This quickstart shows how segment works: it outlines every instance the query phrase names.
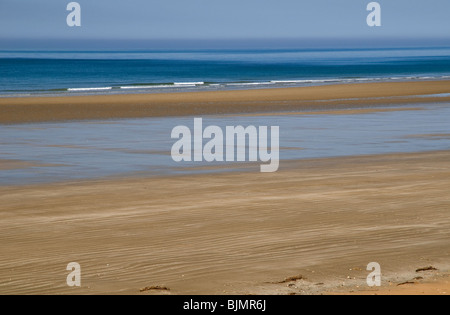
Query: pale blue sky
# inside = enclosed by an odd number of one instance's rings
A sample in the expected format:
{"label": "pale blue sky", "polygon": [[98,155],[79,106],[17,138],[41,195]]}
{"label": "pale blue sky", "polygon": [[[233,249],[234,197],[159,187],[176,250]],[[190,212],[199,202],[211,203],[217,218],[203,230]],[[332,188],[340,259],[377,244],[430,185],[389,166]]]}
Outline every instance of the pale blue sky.
{"label": "pale blue sky", "polygon": [[37,40],[58,39],[72,40],[77,39],[133,39],[237,39],[254,38],[258,39],[287,38],[425,38],[450,38],[450,0],[378,0],[382,7],[382,28],[369,28],[366,23],[367,12],[366,7],[371,0],[181,0],[134,0],[126,1],[104,0],[79,0],[82,10],[82,28],[69,28],[66,24],[68,0],[0,0],[0,39],[12,40],[33,39]]}

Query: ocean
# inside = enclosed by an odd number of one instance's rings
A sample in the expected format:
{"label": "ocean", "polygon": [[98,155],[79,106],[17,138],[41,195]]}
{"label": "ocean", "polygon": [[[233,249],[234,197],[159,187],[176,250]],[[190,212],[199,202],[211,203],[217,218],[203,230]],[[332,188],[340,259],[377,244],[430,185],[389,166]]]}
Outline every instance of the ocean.
{"label": "ocean", "polygon": [[432,48],[359,49],[255,50],[123,51],[98,52],[92,51],[0,51],[0,97],[39,95],[62,95],[132,93],[156,93],[190,91],[229,90],[302,86],[341,83],[388,81],[398,81],[450,79],[450,48],[446,47]]}

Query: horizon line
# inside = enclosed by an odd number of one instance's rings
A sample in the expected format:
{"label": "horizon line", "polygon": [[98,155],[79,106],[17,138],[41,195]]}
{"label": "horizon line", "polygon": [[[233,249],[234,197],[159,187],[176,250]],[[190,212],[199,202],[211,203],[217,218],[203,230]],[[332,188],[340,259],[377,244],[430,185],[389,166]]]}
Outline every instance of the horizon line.
{"label": "horizon line", "polygon": [[0,38],[1,50],[5,51],[18,50],[40,50],[44,51],[53,50],[144,50],[154,49],[158,50],[171,49],[283,49],[295,49],[334,48],[338,49],[353,48],[386,48],[439,47],[450,47],[450,37],[402,37],[331,37],[275,38],[195,38],[189,39],[185,38],[175,39],[162,38],[146,39],[139,39],[121,38],[117,39],[103,38]]}

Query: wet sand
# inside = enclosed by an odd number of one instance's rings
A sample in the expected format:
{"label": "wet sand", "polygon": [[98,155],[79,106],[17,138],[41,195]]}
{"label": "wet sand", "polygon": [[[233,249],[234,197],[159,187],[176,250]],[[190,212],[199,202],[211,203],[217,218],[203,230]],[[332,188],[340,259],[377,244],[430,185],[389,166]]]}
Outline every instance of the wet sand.
{"label": "wet sand", "polygon": [[62,165],[52,164],[47,164],[32,162],[18,160],[0,159],[0,171],[8,170],[25,169],[36,167],[58,167]]}
{"label": "wet sand", "polygon": [[[46,97],[0,98],[0,124],[5,124],[75,120],[97,120],[106,119],[205,115],[228,114],[263,113],[286,111],[324,110],[349,109],[390,105],[425,103],[450,102],[450,97],[436,97],[432,95],[450,93],[450,81],[426,81],[418,82],[369,83],[274,89],[182,93],[162,94],[139,94],[92,96]],[[413,97],[418,95],[429,95],[422,97]]]}
{"label": "wet sand", "polygon": [[[417,287],[436,281],[444,284],[450,271],[450,202],[448,191],[450,184],[450,151],[438,152],[321,159],[285,162],[278,173],[266,174],[250,172],[153,178],[128,178],[30,186],[0,187],[0,253],[0,293],[46,294],[318,294],[360,292],[375,293],[366,286],[366,265],[371,262],[381,263],[383,286],[375,290],[379,293],[408,286],[397,286],[419,276],[423,278]],[[79,262],[82,269],[82,288],[66,287],[66,265],[71,262]],[[432,266],[439,270],[417,273],[417,269]],[[158,286],[169,290],[140,290]],[[438,290],[440,286],[431,284],[431,288]],[[298,280],[283,281],[291,276]]]}

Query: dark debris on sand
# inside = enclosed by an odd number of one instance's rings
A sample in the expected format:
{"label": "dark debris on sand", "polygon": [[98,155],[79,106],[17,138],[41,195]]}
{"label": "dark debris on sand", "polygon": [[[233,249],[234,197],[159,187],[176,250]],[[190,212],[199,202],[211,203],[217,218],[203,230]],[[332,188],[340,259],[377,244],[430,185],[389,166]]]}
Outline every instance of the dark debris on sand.
{"label": "dark debris on sand", "polygon": [[416,270],[416,272],[420,272],[431,271],[437,271],[439,270],[431,266],[428,267],[420,268]]}
{"label": "dark debris on sand", "polygon": [[170,289],[166,287],[160,286],[150,286],[148,287],[147,287],[140,289],[140,292],[157,291],[170,291]]}

